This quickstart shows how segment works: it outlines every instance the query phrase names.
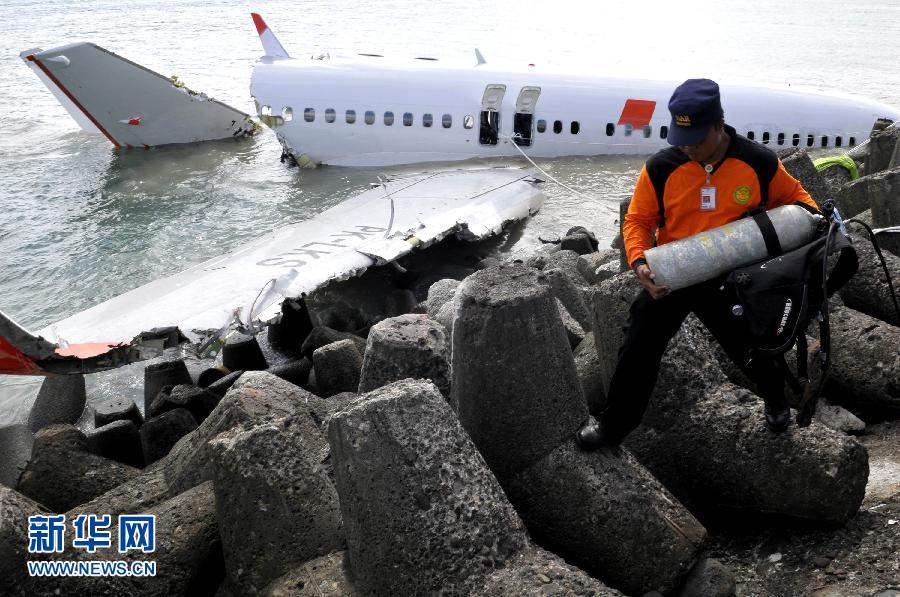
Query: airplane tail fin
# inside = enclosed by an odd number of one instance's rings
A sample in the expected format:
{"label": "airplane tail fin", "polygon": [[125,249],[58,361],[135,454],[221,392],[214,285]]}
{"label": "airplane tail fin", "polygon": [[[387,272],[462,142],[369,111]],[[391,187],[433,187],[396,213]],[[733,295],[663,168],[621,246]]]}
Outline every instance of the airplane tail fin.
{"label": "airplane tail fin", "polygon": [[252,18],[260,38],[264,50],[267,56],[285,58],[289,58],[290,56],[278,40],[273,32],[266,24],[262,17],[257,13],[251,13]]}

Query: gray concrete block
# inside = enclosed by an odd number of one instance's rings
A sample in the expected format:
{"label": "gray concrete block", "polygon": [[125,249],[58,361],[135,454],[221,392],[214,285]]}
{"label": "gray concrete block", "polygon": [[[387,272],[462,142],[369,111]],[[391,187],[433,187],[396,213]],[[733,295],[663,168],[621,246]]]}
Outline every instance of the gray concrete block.
{"label": "gray concrete block", "polygon": [[835,202],[843,218],[847,219],[855,216],[871,208],[869,197],[868,188],[870,177],[864,176],[849,182],[840,187],[836,195]]}
{"label": "gray concrete block", "polygon": [[144,466],[143,450],[138,429],[132,420],[117,420],[92,430],[86,434],[87,444],[90,451],[100,456],[135,467],[140,468]]}
{"label": "gray concrete block", "polygon": [[[859,270],[839,292],[841,298],[846,306],[896,326],[900,326],[900,318],[894,305],[890,287],[881,263],[867,234],[862,227],[851,223],[847,226],[851,233],[859,262]],[[900,257],[886,251],[882,251],[894,291],[900,293]]]}
{"label": "gray concrete block", "polygon": [[304,357],[311,358],[315,350],[332,343],[342,340],[350,340],[354,342],[360,354],[363,354],[365,350],[366,340],[359,336],[350,332],[341,332],[325,326],[316,326],[312,330],[303,343],[301,350]]}
{"label": "gray concrete block", "polygon": [[478,272],[464,280],[458,291],[459,308],[453,331],[451,402],[456,405],[460,420],[493,470],[501,479],[533,464],[574,434],[587,417],[587,411],[570,346],[554,298],[536,270],[520,264],[503,265]]}
{"label": "gray concrete block", "polygon": [[536,464],[512,477],[505,485],[506,492],[537,542],[596,577],[628,594],[641,595],[652,590],[667,593],[677,587],[693,565],[706,536],[706,530],[628,451],[619,449],[584,452],[576,448],[574,436]]}
{"label": "gray concrete block", "polygon": [[83,375],[49,375],[45,377],[28,417],[28,425],[32,432],[54,424],[73,424],[77,422],[84,408],[86,400],[85,380]]}
{"label": "gray concrete block", "polygon": [[29,516],[48,513],[45,507],[29,498],[7,487],[0,485],[0,594],[13,596],[22,594],[23,587],[28,581],[26,561],[34,559],[28,552],[29,543],[28,520]]}
{"label": "gray concrete block", "polygon": [[866,159],[866,174],[875,174],[881,172],[890,168],[900,137],[900,128],[894,127],[875,132],[871,135],[868,150],[868,155]]}
{"label": "gray concrete block", "polygon": [[119,420],[131,420],[137,428],[143,424],[143,417],[135,402],[128,397],[118,397],[101,401],[92,405],[94,412],[94,423],[95,427],[100,427]]}
{"label": "gray concrete block", "polygon": [[575,285],[571,277],[562,270],[557,268],[545,268],[543,272],[544,276],[538,279],[549,285],[554,296],[564,304],[567,311],[571,314],[584,330],[589,330],[591,326],[590,311],[585,303],[580,287]]}
{"label": "gray concrete block", "polygon": [[140,473],[138,469],[94,454],[88,451],[87,441],[83,433],[72,425],[53,425],[38,432],[35,437],[32,455],[18,482],[17,491],[39,502],[55,512],[64,512],[73,507],[91,500]]}
{"label": "gray concrete block", "polygon": [[787,172],[801,183],[804,188],[811,196],[817,205],[821,206],[826,201],[831,198],[830,188],[816,169],[806,150],[797,148],[791,148],[777,152]]}
{"label": "gray concrete block", "polygon": [[596,285],[605,278],[597,270],[603,266],[612,262],[616,262],[616,271],[618,271],[617,266],[618,252],[612,249],[606,249],[601,251],[597,251],[586,255],[581,255],[576,263],[576,269],[589,285]]}
{"label": "gray concrete block", "polygon": [[443,306],[452,300],[460,283],[460,280],[450,279],[442,279],[435,282],[428,288],[427,308],[427,312],[431,317],[435,318]]}
{"label": "gray concrete block", "polygon": [[579,380],[581,384],[589,412],[594,415],[599,414],[606,405],[606,395],[600,370],[600,364],[595,344],[593,332],[588,332],[575,350],[573,355]]}
{"label": "gray concrete block", "polygon": [[824,392],[833,402],[856,409],[864,407],[896,412],[900,410],[900,328],[846,307],[838,307],[831,312],[830,321],[832,345],[830,372]]}
{"label": "gray concrete block", "polygon": [[555,299],[559,315],[564,327],[570,348],[573,350],[580,344],[584,337],[585,332],[582,327],[569,312],[560,300]]}
{"label": "gray concrete block", "polygon": [[837,405],[832,404],[824,398],[820,398],[814,415],[814,419],[826,426],[834,430],[850,434],[859,434],[864,432],[866,427],[866,423],[847,410]]}
{"label": "gray concrete block", "polygon": [[352,340],[341,340],[316,349],[312,355],[312,359],[317,387],[321,395],[325,397],[348,391],[356,391],[359,385],[363,359],[362,354]]}
{"label": "gray concrete block", "polygon": [[734,597],[736,593],[736,584],[734,573],[717,559],[711,558],[704,558],[694,567],[677,597]]}
{"label": "gray concrete block", "polygon": [[310,431],[295,423],[296,416],[277,420],[246,430],[238,428],[223,433],[210,442],[214,455],[213,463],[216,509],[229,584],[237,594],[257,594],[292,567],[342,548],[344,544],[337,493],[321,463],[320,441],[310,442],[307,438]]}
{"label": "gray concrete block", "polygon": [[450,343],[445,327],[424,315],[403,315],[398,317],[386,319],[372,327],[369,334],[357,393],[364,393],[393,382],[408,378],[431,380],[446,398],[450,396]]}
{"label": "gray concrete block", "polygon": [[350,574],[345,551],[336,551],[309,561],[295,567],[281,577],[272,582],[262,593],[268,597],[358,597],[359,593],[355,589],[350,578]]}
{"label": "gray concrete block", "polygon": [[183,359],[164,361],[147,366],[144,371],[144,395],[143,412],[146,418],[149,408],[159,391],[166,385],[190,384],[194,383]]}
{"label": "gray concrete block", "polygon": [[143,512],[178,494],[171,491],[162,470],[156,468],[146,470],[140,474],[116,486],[102,494],[82,504],[71,509],[67,513],[67,517],[70,521],[80,514],[91,514],[100,513],[109,514],[116,518],[119,514],[130,514]]}
{"label": "gray concrete block", "polygon": [[328,437],[331,444],[337,488],[340,498],[351,568],[359,592],[378,595],[468,594],[475,582],[528,545],[524,526],[482,457],[434,384],[404,379],[369,393],[347,410],[331,417]]}
{"label": "gray concrete block", "polygon": [[559,250],[551,253],[536,253],[525,260],[525,265],[540,270],[550,270],[555,269],[562,270],[577,286],[588,283],[578,271],[578,262],[580,255],[574,251],[568,250]]}
{"label": "gray concrete block", "polygon": [[187,409],[198,423],[203,421],[212,411],[222,398],[220,395],[207,389],[201,388],[191,385],[178,385],[174,386],[164,386],[152,402],[148,414],[148,418],[157,417],[165,412],[180,408]]}
{"label": "gray concrete block", "polygon": [[197,428],[197,421],[186,408],[177,408],[165,412],[158,416],[148,420],[141,427],[139,431],[146,464],[151,464],[168,454],[172,447],[183,437]]}
{"label": "gray concrete block", "polygon": [[[900,225],[900,183],[900,168],[895,168],[871,176],[869,181],[868,188],[869,201],[872,209],[873,228],[882,228]],[[879,243],[883,250],[889,251],[895,255],[900,257],[900,234],[879,234]]]}
{"label": "gray concrete block", "polygon": [[629,270],[602,282],[594,291],[591,303],[594,339],[599,365],[599,372],[604,395],[607,391],[618,361],[618,352],[624,340],[624,330],[631,304],[643,288],[636,276]]}
{"label": "gray concrete block", "polygon": [[0,427],[0,484],[9,487],[14,487],[28,462],[32,452],[33,436],[27,425],[19,423]]}

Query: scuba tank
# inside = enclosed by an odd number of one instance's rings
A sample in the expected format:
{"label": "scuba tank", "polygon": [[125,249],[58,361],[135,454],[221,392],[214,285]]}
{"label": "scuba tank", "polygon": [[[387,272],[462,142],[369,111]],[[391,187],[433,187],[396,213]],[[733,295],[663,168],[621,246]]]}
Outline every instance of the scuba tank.
{"label": "scuba tank", "polygon": [[[770,246],[755,218],[749,217],[644,251],[644,256],[657,284],[675,290],[709,280],[742,266],[764,259],[769,255]],[[825,218],[796,205],[788,205],[766,211],[782,251],[788,251],[808,243],[821,231],[826,223]]]}

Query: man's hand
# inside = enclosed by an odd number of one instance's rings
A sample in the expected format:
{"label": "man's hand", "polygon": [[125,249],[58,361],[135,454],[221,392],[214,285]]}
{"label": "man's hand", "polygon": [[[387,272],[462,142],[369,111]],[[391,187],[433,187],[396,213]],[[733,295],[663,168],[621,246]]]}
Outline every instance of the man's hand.
{"label": "man's hand", "polygon": [[635,268],[635,272],[639,280],[644,287],[654,299],[659,299],[669,294],[670,290],[669,286],[657,286],[654,280],[654,275],[651,271],[648,265],[642,263]]}

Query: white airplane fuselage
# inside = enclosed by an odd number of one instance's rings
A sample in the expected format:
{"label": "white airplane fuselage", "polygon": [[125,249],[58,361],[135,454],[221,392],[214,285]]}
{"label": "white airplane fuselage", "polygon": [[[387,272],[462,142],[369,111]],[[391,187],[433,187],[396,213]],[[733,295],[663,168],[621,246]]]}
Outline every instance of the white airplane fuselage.
{"label": "white airplane fuselage", "polygon": [[[250,88],[263,121],[273,127],[284,148],[303,165],[375,166],[517,156],[520,150],[534,158],[615,154],[650,154],[668,145],[664,137],[671,122],[666,102],[679,82],[597,77],[543,72],[533,67],[518,71],[493,70],[486,64],[465,68],[447,68],[431,60],[412,60],[405,64],[393,64],[378,56],[349,60],[306,60],[265,56],[254,67]],[[900,120],[900,109],[858,97],[774,88],[722,85],[721,94],[726,122],[743,134],[776,149],[850,147],[867,139],[877,118]]]}

